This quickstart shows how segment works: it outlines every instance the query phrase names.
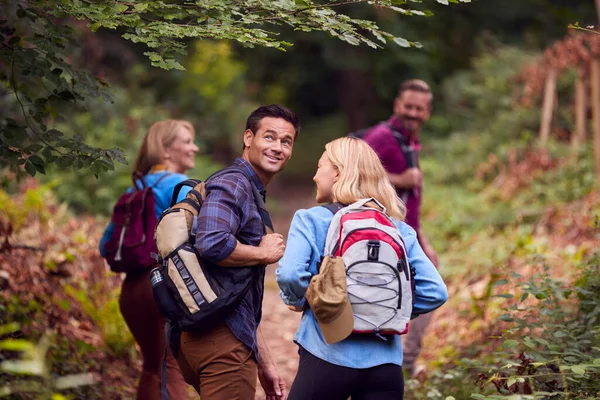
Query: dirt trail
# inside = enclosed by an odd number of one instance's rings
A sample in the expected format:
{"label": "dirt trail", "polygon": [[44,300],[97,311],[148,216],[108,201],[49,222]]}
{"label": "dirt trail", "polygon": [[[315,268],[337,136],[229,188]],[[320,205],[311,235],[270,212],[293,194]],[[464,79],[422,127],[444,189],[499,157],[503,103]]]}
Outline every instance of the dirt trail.
{"label": "dirt trail", "polygon": [[[292,340],[301,319],[301,314],[290,311],[280,298],[279,291],[275,278],[275,272],[277,264],[268,266],[265,281],[265,290],[263,304],[263,316],[261,324],[261,328],[268,345],[272,357],[276,364],[279,373],[285,380],[289,391],[295,376],[298,364],[298,347]],[[287,188],[283,191],[274,190],[269,195],[279,206],[278,212],[272,213],[275,230],[283,235],[286,240],[288,231],[294,212],[299,209],[312,207],[316,205],[312,186],[303,187]],[[258,383],[256,399],[265,399],[264,392]]]}

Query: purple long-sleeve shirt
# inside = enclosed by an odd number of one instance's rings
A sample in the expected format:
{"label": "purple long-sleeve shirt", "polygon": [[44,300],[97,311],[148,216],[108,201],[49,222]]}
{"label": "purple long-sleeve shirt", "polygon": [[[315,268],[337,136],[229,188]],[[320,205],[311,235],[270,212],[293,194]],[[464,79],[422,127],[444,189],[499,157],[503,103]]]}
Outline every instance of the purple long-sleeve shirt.
{"label": "purple long-sleeve shirt", "polygon": [[[375,150],[388,173],[401,174],[407,169],[407,161],[396,138],[394,136],[390,128],[384,124],[378,124],[362,138]],[[399,198],[406,198],[407,215],[405,222],[419,233],[420,223],[419,217],[421,204],[422,185],[408,190],[396,188]],[[392,116],[388,121],[391,126],[406,137],[409,138],[408,134],[396,117]],[[417,140],[410,144],[414,146],[415,164],[418,164],[418,155],[420,147]]]}

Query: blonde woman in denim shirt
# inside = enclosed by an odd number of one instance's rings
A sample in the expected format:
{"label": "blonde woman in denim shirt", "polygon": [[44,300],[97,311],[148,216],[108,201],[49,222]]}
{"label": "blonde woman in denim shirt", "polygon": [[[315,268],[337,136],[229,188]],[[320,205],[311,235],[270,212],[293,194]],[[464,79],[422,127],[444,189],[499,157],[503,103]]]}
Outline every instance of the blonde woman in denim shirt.
{"label": "blonde woman in denim shirt", "polygon": [[[389,336],[386,341],[372,335],[352,335],[337,343],[327,344],[313,313],[306,302],[305,294],[312,277],[317,274],[317,266],[323,255],[327,233],[333,214],[324,207],[318,206],[297,211],[291,223],[286,250],[277,270],[277,281],[281,290],[281,297],[291,310],[304,313],[294,339],[299,347],[300,358],[298,371],[288,398],[292,400],[345,400],[351,396],[353,400],[397,400],[403,398],[404,384],[402,369],[402,343],[399,335]],[[406,209],[394,190],[376,153],[361,139],[346,137],[327,143],[314,178],[317,188],[316,200],[320,203],[337,202],[349,205],[362,198],[375,198],[386,208],[389,216],[393,218],[404,239],[411,266],[416,270],[415,282],[416,289],[413,313],[419,315],[430,312],[441,306],[447,299],[447,289],[441,277],[418,243],[415,231],[402,221],[406,213]]]}

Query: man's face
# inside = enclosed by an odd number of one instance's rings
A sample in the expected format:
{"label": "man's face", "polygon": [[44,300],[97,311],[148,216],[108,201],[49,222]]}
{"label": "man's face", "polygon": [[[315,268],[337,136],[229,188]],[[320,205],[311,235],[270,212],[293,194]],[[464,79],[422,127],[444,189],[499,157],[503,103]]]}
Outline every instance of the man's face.
{"label": "man's face", "polygon": [[269,179],[275,174],[283,169],[291,157],[294,141],[295,133],[294,126],[289,122],[281,118],[265,117],[260,122],[257,131],[253,134],[251,130],[246,130],[244,134],[244,142],[245,146],[243,157],[253,166],[259,177]]}
{"label": "man's face", "polygon": [[430,102],[431,96],[430,94],[417,91],[407,90],[397,97],[394,103],[394,113],[400,121],[405,129],[414,134],[418,134],[424,123],[429,119],[431,111],[431,106]]}

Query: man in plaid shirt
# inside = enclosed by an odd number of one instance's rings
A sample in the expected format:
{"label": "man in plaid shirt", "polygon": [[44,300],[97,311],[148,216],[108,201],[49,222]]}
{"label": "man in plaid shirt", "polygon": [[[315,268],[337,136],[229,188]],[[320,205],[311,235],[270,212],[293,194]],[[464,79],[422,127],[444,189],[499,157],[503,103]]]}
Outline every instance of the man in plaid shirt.
{"label": "man in plaid shirt", "polygon": [[268,399],[283,399],[285,395],[285,381],[278,375],[259,328],[264,288],[265,265],[275,263],[282,257],[285,247],[282,235],[277,233],[265,234],[265,227],[254,198],[252,184],[256,186],[264,197],[264,189],[275,174],[283,169],[291,156],[293,145],[300,128],[299,120],[291,110],[279,105],[271,105],[258,108],[250,114],[243,137],[244,145],[242,156],[234,161],[234,165],[245,172],[251,179],[252,183],[242,174],[234,173],[221,175],[206,182],[207,196],[199,214],[196,235],[196,249],[203,260],[224,267],[253,267],[255,272],[252,286],[238,307],[219,324],[205,333],[183,332],[180,341],[181,351],[177,358],[187,382],[195,387],[202,399],[219,400],[254,399],[257,375]]}

